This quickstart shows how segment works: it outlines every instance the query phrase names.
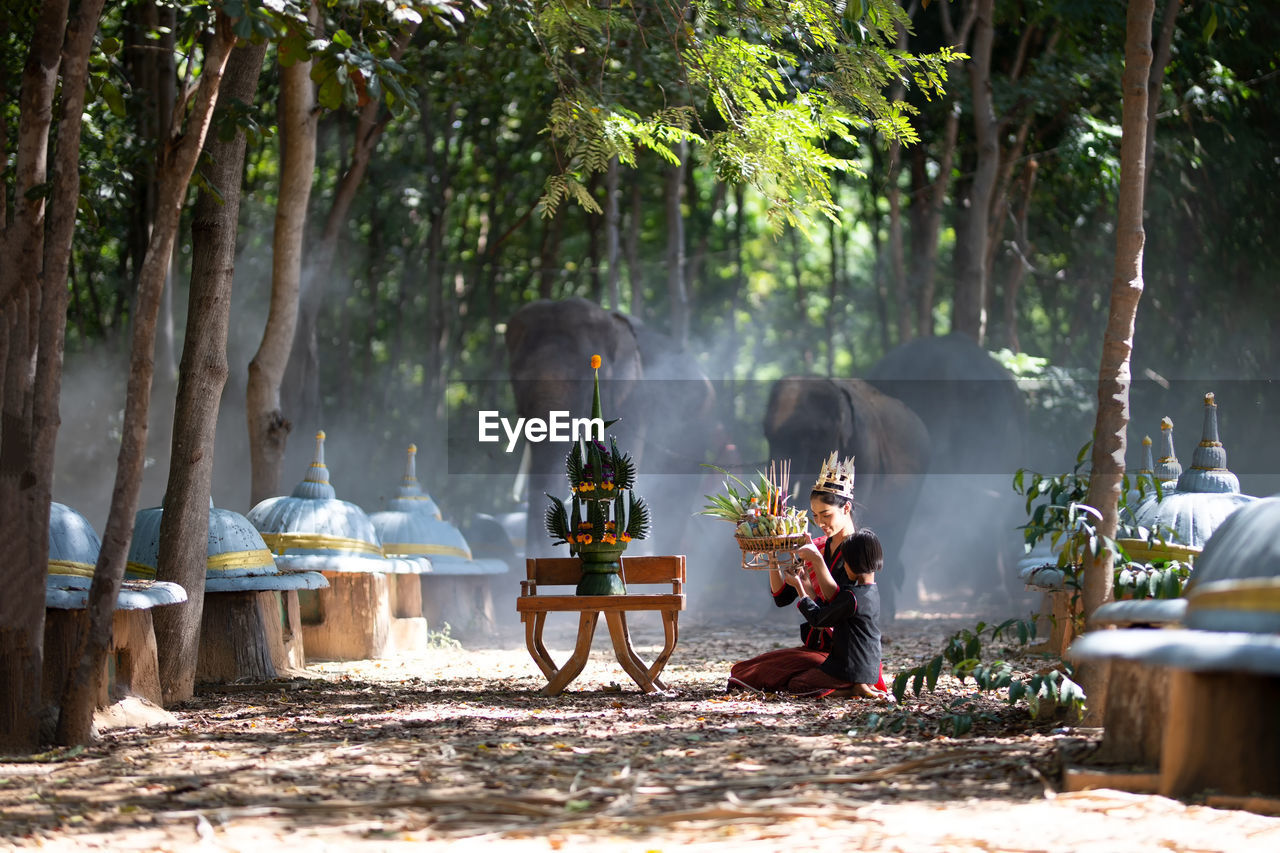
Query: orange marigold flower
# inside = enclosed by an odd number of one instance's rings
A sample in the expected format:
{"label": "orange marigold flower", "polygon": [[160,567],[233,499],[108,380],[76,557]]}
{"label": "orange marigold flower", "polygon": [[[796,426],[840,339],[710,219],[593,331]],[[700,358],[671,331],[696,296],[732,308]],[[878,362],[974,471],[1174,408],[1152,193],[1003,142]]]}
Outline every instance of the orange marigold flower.
{"label": "orange marigold flower", "polygon": [[627,542],[631,541],[632,537],[628,533],[624,532],[619,537],[623,542]]}
{"label": "orange marigold flower", "polygon": [[591,357],[590,362],[592,369],[598,369],[601,365],[602,361],[600,356],[597,354],[593,354]]}
{"label": "orange marigold flower", "polygon": [[607,544],[615,544],[617,540],[616,536],[607,533],[602,536],[601,542]]}
{"label": "orange marigold flower", "polygon": [[593,540],[592,534],[581,534],[579,537],[579,541],[583,544],[591,544]]}

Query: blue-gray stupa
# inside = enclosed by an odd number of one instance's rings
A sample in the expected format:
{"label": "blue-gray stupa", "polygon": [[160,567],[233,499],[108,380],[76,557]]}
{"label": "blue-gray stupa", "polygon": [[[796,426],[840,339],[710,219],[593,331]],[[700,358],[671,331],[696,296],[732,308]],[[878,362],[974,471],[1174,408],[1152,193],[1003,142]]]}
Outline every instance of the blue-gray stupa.
{"label": "blue-gray stupa", "polygon": [[451,523],[442,519],[433,501],[429,507],[414,497],[415,493],[423,494],[417,484],[415,469],[416,445],[409,445],[406,473],[396,497],[389,500],[387,510],[374,513],[370,516],[388,557],[430,559],[431,574],[459,574],[476,575],[505,573],[508,567],[500,559],[474,559],[470,547],[462,533]]}
{"label": "blue-gray stupa", "polygon": [[267,498],[251,509],[246,517],[259,532],[281,569],[350,572],[386,572],[395,570],[384,557],[380,538],[367,514],[357,505],[337,498],[324,459],[324,431],[316,433],[315,455],[306,475],[290,495]]}
{"label": "blue-gray stupa", "polygon": [[[1218,434],[1217,407],[1212,392],[1205,395],[1204,424],[1202,438],[1193,455],[1191,467],[1178,476],[1175,488],[1164,492],[1162,496],[1151,495],[1141,502],[1134,512],[1135,521],[1141,526],[1170,535],[1173,542],[1197,551],[1202,548],[1219,525],[1236,510],[1258,498],[1240,493],[1238,477],[1227,468],[1227,454]],[[1170,472],[1157,467],[1156,478]]]}
{"label": "blue-gray stupa", "polygon": [[[100,538],[90,524],[79,512],[64,504],[52,501],[50,515],[48,573],[46,581],[46,607],[66,610],[83,609],[87,604],[89,590],[101,547]],[[160,605],[183,603],[187,600],[186,592],[180,585],[171,583],[151,581],[125,581],[117,597],[116,609],[138,610]]]}
{"label": "blue-gray stupa", "polygon": [[[327,582],[320,573],[312,571],[281,572],[261,535],[246,517],[233,511],[213,506],[211,501],[209,512],[205,591],[210,592],[316,589],[327,586]],[[127,570],[128,576],[154,579],[157,571],[162,507],[142,509],[136,514]]]}

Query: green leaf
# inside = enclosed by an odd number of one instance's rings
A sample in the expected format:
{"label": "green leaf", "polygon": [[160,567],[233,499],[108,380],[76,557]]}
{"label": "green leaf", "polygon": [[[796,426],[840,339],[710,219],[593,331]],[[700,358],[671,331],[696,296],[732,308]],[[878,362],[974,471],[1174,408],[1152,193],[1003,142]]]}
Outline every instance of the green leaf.
{"label": "green leaf", "polygon": [[908,682],[911,676],[911,670],[900,672],[895,676],[892,685],[892,692],[897,702],[901,703],[905,696]]}
{"label": "green leaf", "polygon": [[318,91],[317,99],[319,103],[327,109],[336,110],[342,106],[343,86],[337,76],[332,74],[325,78]]}
{"label": "green leaf", "polygon": [[114,56],[121,50],[122,42],[118,39],[113,37],[109,37],[102,40],[101,45],[101,49],[104,54],[108,56]]}
{"label": "green leaf", "polygon": [[124,99],[120,90],[113,80],[107,79],[103,81],[100,91],[100,94],[113,115],[119,118],[125,117],[127,112]]}
{"label": "green leaf", "polygon": [[352,37],[344,29],[340,29],[332,34],[332,41],[340,46],[344,48],[351,48],[354,43]]}
{"label": "green leaf", "polygon": [[943,658],[940,656],[934,658],[927,666],[925,672],[927,685],[930,692],[934,691],[942,670]]}

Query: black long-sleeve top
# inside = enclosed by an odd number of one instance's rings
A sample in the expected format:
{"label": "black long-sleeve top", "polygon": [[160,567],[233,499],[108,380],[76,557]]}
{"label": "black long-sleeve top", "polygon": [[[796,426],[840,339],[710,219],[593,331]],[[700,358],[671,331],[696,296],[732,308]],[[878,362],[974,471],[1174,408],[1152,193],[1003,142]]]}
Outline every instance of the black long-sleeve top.
{"label": "black long-sleeve top", "polygon": [[879,678],[881,655],[881,636],[878,624],[880,605],[878,589],[873,583],[841,587],[830,603],[821,604],[807,597],[800,599],[797,606],[806,619],[807,624],[817,629],[832,628],[832,643],[830,653],[820,667],[828,675],[850,683],[876,684]]}
{"label": "black long-sleeve top", "polygon": [[[827,652],[831,650],[833,633],[830,628],[816,628],[806,621],[800,625],[801,644],[811,650]],[[822,552],[824,560],[837,584],[843,587],[848,583],[842,581],[846,576],[842,569],[843,563],[839,556],[831,554],[828,537],[819,537],[813,542]],[[797,591],[789,584],[784,584],[780,590],[772,595],[775,605],[781,607],[794,603],[798,597]],[[809,574],[816,601],[821,604],[826,604],[815,578],[815,574],[812,570]]]}

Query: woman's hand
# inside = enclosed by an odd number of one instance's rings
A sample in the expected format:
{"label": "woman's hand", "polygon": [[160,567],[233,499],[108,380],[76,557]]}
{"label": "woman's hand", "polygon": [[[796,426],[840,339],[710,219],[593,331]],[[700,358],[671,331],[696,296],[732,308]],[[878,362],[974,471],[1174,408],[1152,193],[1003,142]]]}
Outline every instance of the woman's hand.
{"label": "woman's hand", "polygon": [[810,565],[824,565],[823,557],[821,552],[816,548],[811,539],[804,544],[792,550],[792,555]]}

